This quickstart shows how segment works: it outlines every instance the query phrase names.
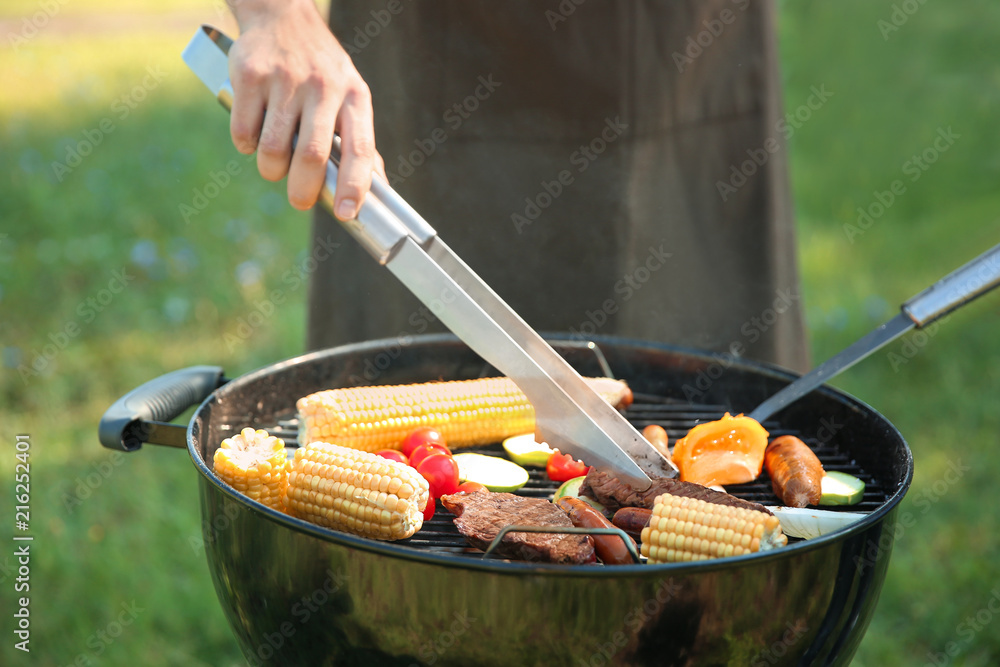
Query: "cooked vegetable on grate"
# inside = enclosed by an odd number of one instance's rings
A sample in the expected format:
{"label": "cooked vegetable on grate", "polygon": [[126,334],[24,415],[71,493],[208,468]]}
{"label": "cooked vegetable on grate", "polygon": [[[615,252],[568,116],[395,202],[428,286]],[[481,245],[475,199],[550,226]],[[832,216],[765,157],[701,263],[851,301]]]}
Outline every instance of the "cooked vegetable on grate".
{"label": "cooked vegetable on grate", "polygon": [[759,476],[762,470],[768,433],[756,420],[740,415],[734,417],[727,413],[719,420],[700,424],[691,429],[686,436],[675,443],[672,460],[679,468],[682,480],[709,486],[747,483]]}
{"label": "cooked vegetable on grate", "polygon": [[820,505],[852,505],[861,501],[864,495],[865,483],[855,476],[839,471],[830,471],[825,474],[821,481],[821,490]]}
{"label": "cooked vegetable on grate", "polygon": [[513,492],[524,486],[529,481],[529,474],[525,469],[514,463],[502,458],[474,453],[460,453],[453,457],[459,468],[460,481],[466,482],[471,481],[480,483],[491,491],[500,492]]}
{"label": "cooked vegetable on grate", "polygon": [[641,552],[652,563],[662,563],[701,560],[719,557],[742,555],[787,545],[787,540],[776,517],[756,511],[710,503],[692,498],[677,497],[670,494],[663,494],[656,499],[650,522],[641,532],[642,545]]}
{"label": "cooked vegetable on grate", "polygon": [[394,449],[383,449],[373,452],[377,455],[384,458],[402,463],[406,465],[410,465],[408,457],[402,451]]}
{"label": "cooked vegetable on grate", "polygon": [[376,539],[397,540],[412,536],[422,525],[424,511],[429,500],[429,484],[416,470],[402,463],[334,444],[315,442],[296,451],[286,490],[286,506],[293,515],[320,525]]}
{"label": "cooked vegetable on grate", "polygon": [[409,432],[404,438],[398,447],[401,452],[408,457],[418,448],[424,445],[438,445],[447,449],[447,444],[443,437],[436,429],[429,427],[422,427]]}
{"label": "cooked vegetable on grate", "polygon": [[[510,379],[502,377],[472,380],[331,389],[300,398],[297,404],[300,420],[299,442],[304,445],[314,441],[333,442],[356,449],[374,451],[386,448],[400,448],[405,437],[418,428],[431,427],[439,431],[451,448],[495,443],[511,436],[534,431],[534,410],[524,395]],[[603,378],[591,378],[586,381],[612,405],[629,405],[632,394],[624,382]]]}
{"label": "cooked vegetable on grate", "polygon": [[417,472],[426,479],[429,485],[431,495],[436,498],[445,495],[456,493],[459,486],[459,477],[460,473],[458,464],[450,454],[442,454],[436,453],[425,457],[416,465]]}
{"label": "cooked vegetable on grate", "polygon": [[502,444],[505,451],[516,464],[523,466],[545,467],[553,450],[547,444],[535,442],[534,434],[530,433],[511,437],[504,440]]}
{"label": "cooked vegetable on grate", "polygon": [[863,513],[823,510],[811,508],[796,508],[776,506],[772,508],[782,527],[782,531],[788,536],[805,539],[815,538],[851,525],[863,519],[868,515]]}
{"label": "cooked vegetable on grate", "polygon": [[597,501],[589,497],[584,496],[580,494],[581,488],[587,476],[580,476],[565,482],[557,489],[552,498],[552,502],[557,503],[562,498],[579,498],[593,507],[598,511],[603,513],[605,509],[603,505]]}
{"label": "cooked vegetable on grate", "polygon": [[249,498],[279,511],[284,511],[283,496],[287,483],[288,464],[286,457],[284,442],[262,430],[255,430],[248,427],[232,437],[224,440],[214,454],[213,467],[216,474],[227,484]]}
{"label": "cooked vegetable on grate", "polygon": [[575,460],[570,454],[562,454],[558,449],[554,449],[548,460],[546,467],[546,473],[548,478],[553,481],[561,482],[565,482],[581,476],[586,476],[591,468],[581,461]]}

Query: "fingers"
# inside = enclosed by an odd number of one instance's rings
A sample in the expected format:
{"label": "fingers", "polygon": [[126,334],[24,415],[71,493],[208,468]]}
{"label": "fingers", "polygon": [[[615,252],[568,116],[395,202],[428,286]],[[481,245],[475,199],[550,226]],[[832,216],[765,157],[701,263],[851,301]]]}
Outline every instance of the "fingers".
{"label": "fingers", "polygon": [[[288,199],[295,208],[306,209],[315,204],[322,189],[335,130],[342,138],[342,156],[334,203],[335,215],[345,220],[355,217],[370,187],[373,169],[385,170],[375,151],[373,121],[370,92],[345,51],[333,37],[312,2],[269,3],[240,3],[232,5],[241,27],[241,35],[230,50],[230,72],[234,93],[230,128],[234,144],[243,154],[257,153],[258,170],[264,178],[275,182],[287,176]],[[300,134],[294,151],[292,146],[296,131]]]}
{"label": "fingers", "polygon": [[258,169],[262,177],[271,181],[279,181],[287,175],[292,152],[292,146],[299,116],[298,108],[294,100],[285,100],[280,93],[270,99],[265,115],[257,150],[257,159]]}
{"label": "fingers", "polygon": [[388,181],[388,177],[386,173],[384,160],[380,154],[376,150],[375,157],[375,163],[374,168],[375,172],[385,180]]}
{"label": "fingers", "polygon": [[230,76],[233,83],[233,100],[230,121],[231,138],[238,151],[247,155],[253,154],[257,147],[266,104],[263,86],[265,75],[244,65],[240,58],[240,53],[234,45],[230,59]]}
{"label": "fingers", "polygon": [[273,181],[279,180],[286,175],[291,154],[291,143],[298,120],[299,113],[286,76],[275,76],[274,69],[252,55],[244,55],[244,49],[236,49],[241,45],[238,41],[230,58],[230,75],[233,82],[233,101],[231,113],[230,127],[233,143],[241,153],[251,154],[257,151],[258,169],[264,178]]}
{"label": "fingers", "polygon": [[371,101],[367,87],[362,83],[347,95],[337,117],[337,129],[341,137],[341,157],[334,206],[334,214],[342,220],[349,220],[355,217],[371,185],[372,173],[376,163],[376,156]]}
{"label": "fingers", "polygon": [[307,105],[301,117],[299,137],[289,169],[287,186],[289,202],[297,209],[305,210],[313,206],[320,195],[326,176],[326,165],[330,155],[334,132],[334,121],[336,117],[337,100],[321,98]]}

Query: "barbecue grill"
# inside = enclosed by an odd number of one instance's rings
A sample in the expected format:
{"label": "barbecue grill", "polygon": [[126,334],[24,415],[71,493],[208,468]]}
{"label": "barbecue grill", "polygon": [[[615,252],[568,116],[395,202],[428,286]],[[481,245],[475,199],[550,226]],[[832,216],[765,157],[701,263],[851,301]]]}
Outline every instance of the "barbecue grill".
{"label": "barbecue grill", "polygon": [[[379,542],[323,528],[276,512],[233,491],[210,471],[212,456],[221,441],[247,426],[267,429],[292,444],[296,437],[295,400],[314,391],[359,383],[376,358],[393,360],[368,384],[397,384],[498,374],[452,335],[416,336],[404,347],[394,339],[351,345],[293,358],[224,383],[218,368],[200,367],[146,384],[122,399],[102,420],[102,443],[131,451],[144,442],[178,442],[179,427],[163,423],[201,401],[182,438],[199,473],[206,555],[220,601],[249,664],[390,665],[842,665],[850,661],[868,625],[887,570],[898,505],[912,480],[912,455],[898,431],[872,408],[830,387],[816,390],[763,424],[772,435],[795,434],[813,447],[826,469],[849,472],[867,483],[863,502],[848,509],[868,516],[843,530],[772,551],[699,563],[567,566],[504,560],[469,548],[442,507],[414,537],[394,543]],[[638,428],[654,422],[666,428],[672,441],[700,422],[752,408],[795,378],[778,368],[675,347],[608,337],[589,345],[552,343],[582,375],[612,374],[628,381],[636,399],[625,415]],[[777,504],[765,474],[754,483],[727,488],[736,496],[764,504]],[[520,494],[548,498],[557,486],[535,470]],[[501,455],[499,444],[478,451]]]}

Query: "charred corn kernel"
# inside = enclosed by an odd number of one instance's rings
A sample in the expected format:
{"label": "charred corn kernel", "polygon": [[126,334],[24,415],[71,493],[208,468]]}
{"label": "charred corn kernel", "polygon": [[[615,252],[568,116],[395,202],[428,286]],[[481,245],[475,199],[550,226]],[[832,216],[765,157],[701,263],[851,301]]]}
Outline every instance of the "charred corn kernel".
{"label": "charred corn kernel", "polygon": [[216,474],[231,487],[250,498],[276,510],[284,511],[283,499],[289,466],[286,455],[284,442],[262,430],[244,428],[239,434],[224,440],[214,454],[213,468]]}
{"label": "charred corn kernel", "polygon": [[419,530],[423,521],[423,511],[429,499],[429,484],[416,470],[402,463],[346,447],[322,442],[315,442],[296,451],[286,490],[285,502],[290,514],[320,525],[376,539],[395,540],[409,537]]}
{"label": "charred corn kernel", "polygon": [[753,510],[715,504],[698,499],[662,494],[656,498],[649,523],[641,533],[641,553],[652,563],[691,561],[746,554],[787,545],[787,538],[782,532],[777,517]]}
{"label": "charred corn kernel", "polygon": [[[495,443],[508,437],[534,432],[534,410],[524,395],[509,378],[482,378],[473,380],[332,389],[315,393],[300,399],[297,403],[299,415],[299,445],[305,445],[315,441],[326,441],[369,452],[400,447],[403,439],[411,432],[420,427],[435,427],[451,448]],[[586,380],[611,405],[630,402],[631,395],[625,383],[604,378]]]}

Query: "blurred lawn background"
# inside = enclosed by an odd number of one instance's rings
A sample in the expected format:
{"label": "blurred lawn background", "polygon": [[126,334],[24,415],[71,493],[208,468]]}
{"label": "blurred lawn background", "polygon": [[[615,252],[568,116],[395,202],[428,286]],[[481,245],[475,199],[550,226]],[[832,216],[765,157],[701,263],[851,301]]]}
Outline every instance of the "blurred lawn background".
{"label": "blurred lawn background", "polygon": [[[236,331],[256,303],[306,256],[308,216],[289,209],[282,184],[265,183],[229,143],[227,119],[178,57],[199,22],[227,25],[222,1],[6,0],[0,10],[0,413],[0,492],[8,509],[12,495],[15,433],[32,435],[32,654],[15,651],[7,612],[1,624],[0,664],[238,665],[243,663],[212,588],[203,550],[190,544],[201,534],[196,475],[185,453],[148,446],[135,455],[116,455],[98,446],[95,427],[102,412],[122,393],[161,373],[201,362],[222,365],[231,377],[301,352],[304,338],[304,285],[244,341]],[[781,3],[779,21],[786,112],[801,114],[791,141],[791,164],[805,295],[815,361],[825,359],[897,311],[899,303],[1000,240],[1000,5],[984,0],[920,3],[853,0],[835,3]],[[987,607],[1000,591],[1000,520],[995,509],[1000,471],[1000,295],[994,294],[954,315],[931,335],[899,341],[833,382],[883,412],[907,437],[916,459],[916,476],[903,508],[917,519],[898,539],[879,607],[853,664],[867,666],[940,664],[951,641],[957,654],[947,664],[991,666],[1000,662],[1000,622]],[[240,171],[187,223],[181,211],[233,160]],[[907,189],[865,229],[857,225],[858,207],[869,208],[898,178]],[[924,172],[903,171],[948,128],[957,137]],[[13,548],[0,551],[0,598],[5,611],[13,606]],[[124,604],[142,609],[118,639],[101,639]],[[833,94],[819,109],[802,111],[814,86]],[[78,163],[66,152],[82,142],[95,144]],[[125,289],[112,282],[115,269],[131,277]],[[957,465],[969,467],[957,480],[947,472]],[[5,508],[3,535],[14,520]]]}

